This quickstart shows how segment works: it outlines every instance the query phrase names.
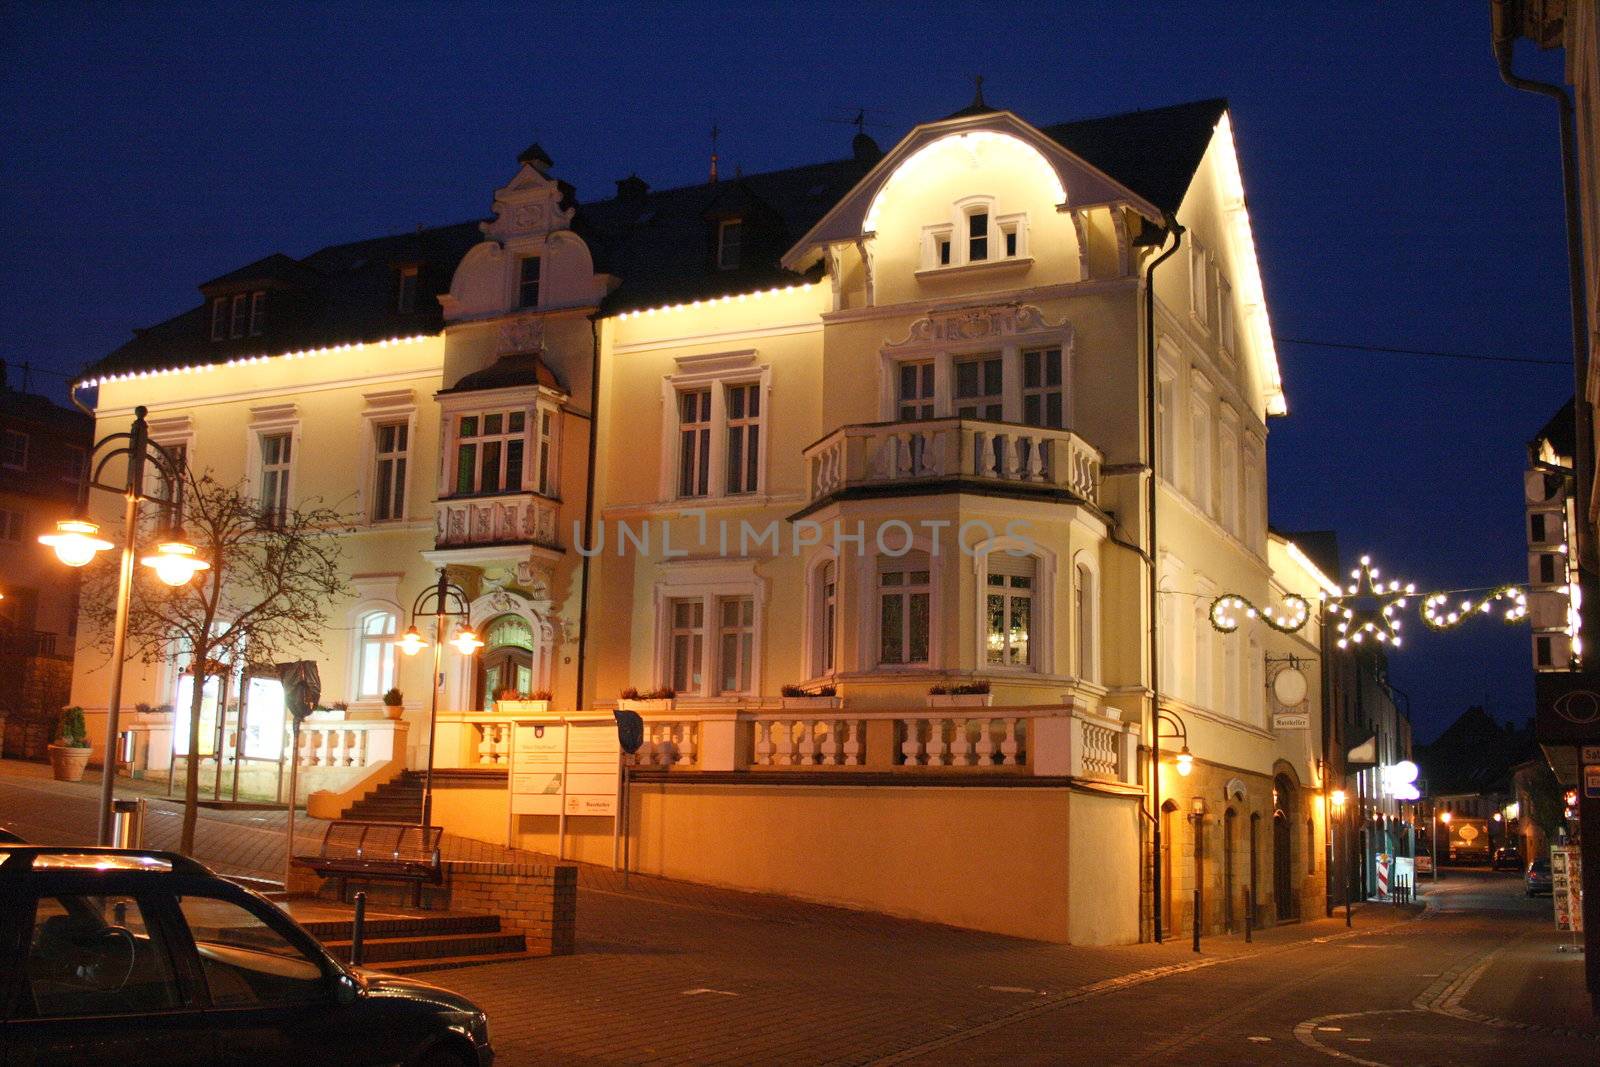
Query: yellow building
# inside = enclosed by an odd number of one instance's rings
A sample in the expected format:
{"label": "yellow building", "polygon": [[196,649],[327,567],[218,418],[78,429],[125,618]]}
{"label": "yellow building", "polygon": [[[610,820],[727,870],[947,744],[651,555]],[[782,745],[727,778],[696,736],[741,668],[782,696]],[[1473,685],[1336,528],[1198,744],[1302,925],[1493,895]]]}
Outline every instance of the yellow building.
{"label": "yellow building", "polygon": [[[861,134],[845,160],[659,192],[630,177],[610,200],[582,204],[533,146],[469,249],[462,226],[257,266],[206,287],[209,304],[140,339],[95,370],[103,431],[146,404],[158,440],[188,442],[188,459],[274,492],[355,500],[363,521],[347,545],[356,599],[319,650],[326,696],[350,709],[315,719],[303,757],[329,811],[426,757],[427,666],[397,661],[382,639],[407,624],[410,599],[441,565],[465,588],[487,646],[475,661],[446,656],[434,815],[451,830],[604,863],[614,856],[610,815],[509,814],[511,724],[543,713],[494,698],[550,691],[552,714],[608,711],[637,689],[646,729],[630,807],[635,868],[1051,940],[1117,944],[1192,924],[1196,889],[1206,929],[1240,928],[1250,889],[1262,923],[1320,905],[1318,622],[1289,634],[1249,616],[1230,634],[1212,626],[1213,600],[1228,593],[1277,612],[1328,585],[1310,561],[1266,526],[1266,419],[1286,411],[1226,104],[1218,100],[1042,128],[981,101],[917,128],[885,153]],[[249,335],[257,291],[268,309],[293,286],[355,302],[379,294],[393,305],[315,338],[340,347],[300,357]],[[141,675],[142,701],[171,704],[178,671],[171,665]],[[403,719],[383,719],[373,699],[393,680],[407,693]],[[1159,811],[1147,756],[1156,730],[1153,687],[1163,713]],[[74,695],[92,709],[104,683],[85,663]],[[1299,700],[1284,670],[1311,682]]]}

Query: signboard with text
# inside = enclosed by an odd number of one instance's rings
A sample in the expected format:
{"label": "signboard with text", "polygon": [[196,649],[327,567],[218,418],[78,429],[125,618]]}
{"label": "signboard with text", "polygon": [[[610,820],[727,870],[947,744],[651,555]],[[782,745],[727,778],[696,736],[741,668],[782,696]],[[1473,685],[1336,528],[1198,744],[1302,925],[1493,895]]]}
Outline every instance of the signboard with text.
{"label": "signboard with text", "polygon": [[1310,728],[1310,716],[1309,711],[1295,710],[1273,712],[1272,723],[1274,730],[1305,730]]}
{"label": "signboard with text", "polygon": [[512,815],[584,815],[610,817],[615,815],[619,775],[619,749],[617,731],[612,719],[571,719],[553,718],[549,721],[519,720],[514,723],[510,773],[510,811]]}

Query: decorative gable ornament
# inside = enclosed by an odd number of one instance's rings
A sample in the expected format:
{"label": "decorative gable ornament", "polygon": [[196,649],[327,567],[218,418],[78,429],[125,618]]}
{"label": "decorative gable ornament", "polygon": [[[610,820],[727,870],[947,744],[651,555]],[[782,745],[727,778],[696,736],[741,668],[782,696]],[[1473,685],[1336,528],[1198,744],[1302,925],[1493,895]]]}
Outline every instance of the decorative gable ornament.
{"label": "decorative gable ornament", "polygon": [[543,320],[535,316],[523,316],[503,322],[499,327],[496,353],[500,355],[530,352],[539,352],[545,349]]}
{"label": "decorative gable ornament", "polygon": [[983,307],[972,307],[932,314],[913,322],[907,338],[886,347],[897,348],[950,343],[1009,336],[1026,332],[1062,328],[1067,320],[1052,324],[1045,320],[1040,309],[1031,305],[1009,304]]}

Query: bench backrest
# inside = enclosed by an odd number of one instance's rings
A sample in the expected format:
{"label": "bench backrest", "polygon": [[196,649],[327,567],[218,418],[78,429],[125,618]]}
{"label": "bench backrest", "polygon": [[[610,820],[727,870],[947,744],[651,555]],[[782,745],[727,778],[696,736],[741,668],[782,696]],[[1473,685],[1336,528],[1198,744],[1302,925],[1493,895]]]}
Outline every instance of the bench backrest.
{"label": "bench backrest", "polygon": [[438,864],[441,827],[400,824],[335,821],[329,825],[322,843],[321,856],[325,859],[360,859],[364,860]]}

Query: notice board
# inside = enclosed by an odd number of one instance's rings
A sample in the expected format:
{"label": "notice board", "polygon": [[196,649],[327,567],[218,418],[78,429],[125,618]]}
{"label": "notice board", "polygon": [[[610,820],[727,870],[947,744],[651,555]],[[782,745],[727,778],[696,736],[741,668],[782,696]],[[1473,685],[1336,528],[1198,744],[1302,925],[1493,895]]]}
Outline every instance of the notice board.
{"label": "notice board", "polygon": [[517,720],[513,726],[509,779],[510,815],[572,815],[615,817],[617,806],[620,749],[615,724],[611,718],[553,716],[534,720]]}

